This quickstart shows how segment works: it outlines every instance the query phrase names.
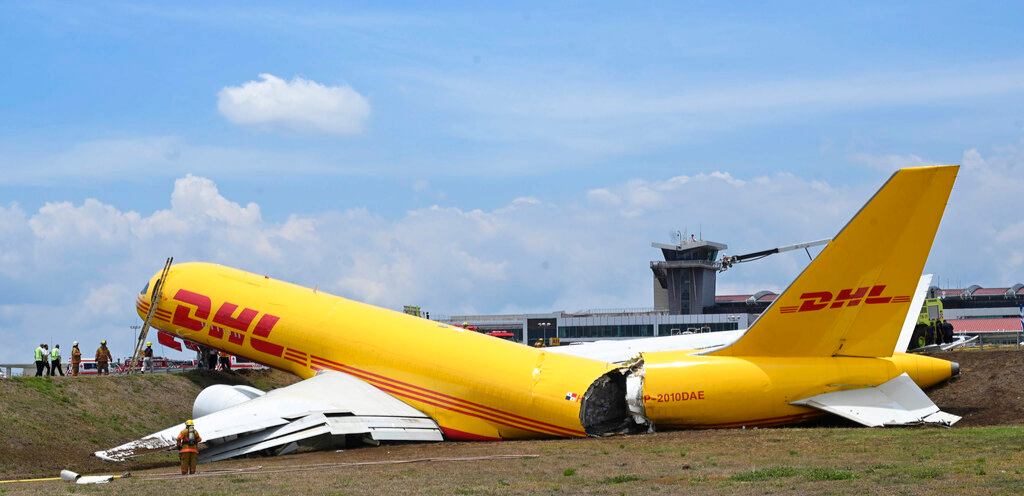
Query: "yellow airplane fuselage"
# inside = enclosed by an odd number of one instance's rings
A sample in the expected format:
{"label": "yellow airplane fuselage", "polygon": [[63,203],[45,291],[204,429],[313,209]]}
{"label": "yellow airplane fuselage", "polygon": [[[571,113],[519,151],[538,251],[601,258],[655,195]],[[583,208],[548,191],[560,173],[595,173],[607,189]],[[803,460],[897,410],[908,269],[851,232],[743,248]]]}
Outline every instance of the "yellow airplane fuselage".
{"label": "yellow airplane fuselage", "polygon": [[[357,377],[416,408],[434,419],[450,439],[487,440],[582,436],[588,433],[581,418],[582,398],[601,376],[620,374],[620,366],[589,359],[553,353],[347,299],[270,278],[214,264],[188,263],[171,266],[153,322],[154,327],[193,341],[308,378],[320,370],[335,370]],[[788,403],[821,393],[880,384],[906,371],[923,388],[945,380],[951,375],[950,362],[920,356],[898,354],[891,358],[698,356],[682,351],[647,353],[632,368],[643,367],[643,381],[632,406],[657,428],[730,427],[792,423],[819,415],[817,410]],[[139,314],[145,317],[150,296],[143,292],[136,301]],[[147,287],[155,287],[156,274]]]}
{"label": "yellow airplane fuselage", "polygon": [[821,415],[821,411],[788,403],[824,393],[875,386],[886,382],[905,372],[923,389],[947,380],[952,374],[951,362],[924,356],[898,353],[888,358],[824,357],[743,357],[695,356],[680,352],[644,353],[644,403],[646,416],[659,428],[718,428],[778,425],[800,422]]}

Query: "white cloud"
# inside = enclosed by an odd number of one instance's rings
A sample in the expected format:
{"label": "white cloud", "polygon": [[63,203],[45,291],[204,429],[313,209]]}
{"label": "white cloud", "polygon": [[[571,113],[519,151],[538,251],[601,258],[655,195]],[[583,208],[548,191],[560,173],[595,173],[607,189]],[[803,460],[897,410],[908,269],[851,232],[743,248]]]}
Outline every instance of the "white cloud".
{"label": "white cloud", "polygon": [[865,165],[884,172],[893,172],[901,168],[940,165],[938,162],[926,159],[913,154],[905,155],[892,154],[877,156],[865,153],[857,153],[850,156],[851,161]]}
{"label": "white cloud", "polygon": [[270,74],[260,74],[261,81],[250,81],[238,86],[225,87],[218,94],[218,109],[223,116],[235,124],[274,128],[278,127],[301,131],[308,131],[339,135],[360,133],[371,112],[369,101],[349,86],[328,86],[296,76],[289,82]]}
{"label": "white cloud", "polygon": [[[147,214],[119,210],[94,198],[79,204],[56,202],[27,213],[14,204],[0,208],[0,336],[9,346],[0,349],[0,359],[16,360],[22,349],[31,349],[41,328],[60,341],[111,339],[120,354],[130,349],[134,291],[159,268],[165,255],[182,262],[199,259],[261,273],[361,301],[397,309],[406,304],[417,304],[436,315],[608,307],[642,307],[651,305],[651,277],[647,262],[660,256],[648,243],[670,240],[668,233],[678,229],[730,244],[730,255],[834,235],[884,180],[857,187],[840,188],[784,173],[742,179],[720,170],[659,180],[634,180],[597,188],[575,197],[522,197],[491,210],[433,206],[414,210],[390,220],[364,208],[293,216],[279,223],[266,220],[258,204],[243,205],[224,197],[210,179],[187,174],[175,181],[168,208]],[[1024,281],[1024,228],[1015,205],[1024,184],[1024,159],[1015,147],[988,154],[969,149],[927,268],[944,279],[971,276],[972,282],[992,287]],[[719,276],[721,293],[781,289],[808,264],[804,252],[793,252],[732,269]]]}

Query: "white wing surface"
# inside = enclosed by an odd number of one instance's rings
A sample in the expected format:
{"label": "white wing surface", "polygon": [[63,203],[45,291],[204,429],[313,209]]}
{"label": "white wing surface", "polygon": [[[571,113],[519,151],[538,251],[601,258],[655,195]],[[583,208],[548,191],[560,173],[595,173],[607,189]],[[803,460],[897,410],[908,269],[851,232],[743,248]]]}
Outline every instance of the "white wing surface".
{"label": "white wing surface", "polygon": [[565,346],[545,348],[546,352],[570,355],[613,363],[625,362],[636,357],[641,353],[660,351],[701,350],[723,346],[731,343],[740,337],[746,330],[734,330],[703,333],[620,340],[605,340]]}
{"label": "white wing surface", "polygon": [[959,421],[961,417],[942,412],[914,382],[907,374],[903,374],[879,386],[825,393],[790,403],[796,405],[812,407],[841,416],[869,427],[900,425],[931,424],[950,426]]}
{"label": "white wing surface", "polygon": [[[240,397],[242,402],[194,419],[195,428],[208,446],[200,451],[199,462],[214,461],[276,448],[279,455],[296,449],[294,443],[315,438],[325,442],[334,442],[330,437],[360,434],[369,442],[390,441],[442,441],[443,437],[438,425],[423,413],[355,377],[332,371],[322,371],[312,378],[261,395],[249,394]],[[148,453],[170,449],[176,446],[176,436],[184,427],[183,423],[108,450],[94,452],[95,456],[108,461],[118,461]]]}

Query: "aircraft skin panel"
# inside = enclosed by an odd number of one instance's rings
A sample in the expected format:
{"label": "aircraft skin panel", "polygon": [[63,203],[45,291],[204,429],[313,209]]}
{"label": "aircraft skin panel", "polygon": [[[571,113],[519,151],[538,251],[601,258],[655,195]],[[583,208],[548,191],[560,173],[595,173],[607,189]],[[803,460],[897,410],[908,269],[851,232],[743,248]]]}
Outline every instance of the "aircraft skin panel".
{"label": "aircraft skin panel", "polygon": [[718,356],[843,356],[884,357],[892,354],[958,171],[958,166],[934,166],[898,170],[750,328],[744,336],[728,347],[709,353]]}
{"label": "aircraft skin panel", "polygon": [[307,378],[322,370],[336,370],[356,377],[430,416],[447,432],[501,439],[577,436],[585,435],[579,416],[579,401],[566,400],[573,392],[580,398],[593,381],[614,366],[604,362],[550,353],[443,324],[349,300],[307,288],[215,264],[185,263],[171,266],[159,307],[167,319],[154,319],[155,328]]}
{"label": "aircraft skin panel", "polygon": [[805,405],[835,414],[870,427],[878,427],[896,425],[914,425],[928,423],[950,426],[960,420],[961,417],[942,412],[928,397],[907,375],[903,374],[876,387],[820,394],[809,398],[798,400],[794,404]]}
{"label": "aircraft skin panel", "polygon": [[870,387],[884,383],[905,373],[920,387],[927,388],[948,379],[952,373],[950,362],[926,356],[899,353],[890,358],[826,357],[766,357],[746,358],[694,356],[681,352],[658,352],[643,354],[645,376],[643,394],[645,416],[659,429],[672,428],[708,428],[782,424],[812,418],[820,414],[807,407],[789,404],[794,401],[825,393]]}

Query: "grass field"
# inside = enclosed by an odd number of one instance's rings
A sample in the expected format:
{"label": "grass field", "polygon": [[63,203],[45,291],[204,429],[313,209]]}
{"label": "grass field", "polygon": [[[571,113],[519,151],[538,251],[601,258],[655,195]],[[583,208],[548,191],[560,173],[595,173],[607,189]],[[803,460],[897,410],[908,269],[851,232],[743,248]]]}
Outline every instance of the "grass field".
{"label": "grass field", "polygon": [[[673,432],[624,437],[490,443],[451,443],[385,446],[332,452],[313,452],[275,458],[242,459],[202,465],[200,477],[181,478],[173,461],[165,457],[158,467],[134,472],[133,477],[101,486],[75,486],[60,482],[0,484],[0,494],[33,494],[67,492],[78,494],[246,494],[257,495],[284,494],[601,494],[616,495],[697,493],[714,494],[1024,494],[1024,427],[1003,427],[887,429],[820,427],[792,428]],[[395,463],[427,458],[487,457],[496,455],[538,455],[531,458],[487,460],[454,460]],[[116,474],[118,465],[111,465],[108,473]]]}
{"label": "grass field", "polygon": [[[0,444],[0,479],[57,476],[62,468],[85,474],[133,472],[133,477],[98,486],[79,486],[58,482],[0,483],[0,494],[194,494],[198,495],[355,494],[617,494],[1024,494],[1024,395],[1020,392],[1018,376],[1024,365],[1024,353],[1009,350],[980,353],[961,352],[942,355],[962,363],[961,377],[928,392],[942,409],[965,417],[953,428],[862,428],[837,420],[790,428],[671,432],[622,437],[488,443],[450,443],[395,445],[330,452],[311,452],[275,458],[250,458],[201,465],[199,477],[181,478],[172,453],[143,457],[123,464],[108,464],[91,456],[92,451],[117,445],[182,421],[190,415],[192,401],[202,388],[212,383],[241,383],[269,390],[293,383],[297,378],[277,371],[223,374],[206,371],[179,375],[85,378],[29,378],[0,381],[0,418],[5,419],[4,440]],[[534,456],[511,459],[479,459],[499,455]]]}

